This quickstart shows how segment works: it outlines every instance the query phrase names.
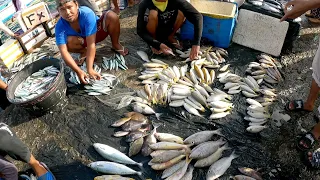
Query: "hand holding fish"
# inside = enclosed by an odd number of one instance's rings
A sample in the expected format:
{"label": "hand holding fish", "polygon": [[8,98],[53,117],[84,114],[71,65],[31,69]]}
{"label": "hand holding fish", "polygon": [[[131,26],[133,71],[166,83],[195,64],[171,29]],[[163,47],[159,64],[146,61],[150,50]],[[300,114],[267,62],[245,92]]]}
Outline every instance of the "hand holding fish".
{"label": "hand holding fish", "polygon": [[89,83],[85,80],[90,78],[89,77],[83,70],[79,70],[81,71],[77,72],[77,74],[81,82],[81,83],[86,84],[87,84]]}
{"label": "hand holding fish", "polygon": [[197,45],[193,45],[191,49],[191,51],[189,57],[192,61],[193,60],[197,59],[199,54],[200,48],[201,47]]}
{"label": "hand holding fish", "polygon": [[101,75],[94,70],[95,69],[92,69],[88,70],[89,77],[95,79],[93,80],[98,80],[96,79],[100,80],[101,79]]}
{"label": "hand holding fish", "polygon": [[320,0],[292,0],[286,4],[284,9],[285,15],[281,18],[281,22],[289,18],[290,19],[294,19],[300,16],[306,12],[307,11],[316,8],[320,7]]}
{"label": "hand holding fish", "polygon": [[164,53],[166,55],[174,54],[172,52],[172,51],[173,50],[166,45],[162,43],[160,46],[160,51]]}

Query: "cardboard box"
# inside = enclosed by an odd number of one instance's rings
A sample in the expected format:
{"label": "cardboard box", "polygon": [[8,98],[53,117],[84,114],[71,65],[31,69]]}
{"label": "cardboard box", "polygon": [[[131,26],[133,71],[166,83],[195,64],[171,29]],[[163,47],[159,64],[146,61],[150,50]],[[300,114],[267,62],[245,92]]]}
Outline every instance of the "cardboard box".
{"label": "cardboard box", "polygon": [[13,63],[24,55],[24,52],[18,40],[14,39],[9,39],[1,46],[0,47],[0,59],[1,63],[2,63],[9,69],[12,67]]}
{"label": "cardboard box", "polygon": [[50,12],[46,3],[42,2],[40,2],[23,10],[21,16],[22,14],[22,18],[25,24],[28,29],[31,29],[36,26],[51,19],[51,17]]}
{"label": "cardboard box", "polygon": [[31,29],[17,37],[17,38],[20,43],[23,50],[26,54],[30,53],[34,49],[40,47],[41,45],[48,37],[46,33],[45,29],[42,24],[41,24]]}

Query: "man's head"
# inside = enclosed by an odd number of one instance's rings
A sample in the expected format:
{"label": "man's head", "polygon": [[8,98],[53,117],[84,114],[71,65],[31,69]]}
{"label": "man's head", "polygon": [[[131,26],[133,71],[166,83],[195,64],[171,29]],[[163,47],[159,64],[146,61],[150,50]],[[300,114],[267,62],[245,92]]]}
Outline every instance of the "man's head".
{"label": "man's head", "polygon": [[56,0],[57,8],[57,9],[59,13],[62,18],[69,22],[73,22],[77,20],[78,18],[78,2],[75,0]]}

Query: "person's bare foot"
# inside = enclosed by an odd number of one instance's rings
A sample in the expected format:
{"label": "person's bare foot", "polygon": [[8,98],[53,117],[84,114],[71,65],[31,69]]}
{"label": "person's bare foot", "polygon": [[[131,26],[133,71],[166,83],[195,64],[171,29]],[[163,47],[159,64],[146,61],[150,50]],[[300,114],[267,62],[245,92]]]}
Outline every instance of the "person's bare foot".
{"label": "person's bare foot", "polygon": [[128,49],[123,46],[119,44],[115,45],[113,45],[112,50],[115,51],[123,56],[125,56],[129,53]]}

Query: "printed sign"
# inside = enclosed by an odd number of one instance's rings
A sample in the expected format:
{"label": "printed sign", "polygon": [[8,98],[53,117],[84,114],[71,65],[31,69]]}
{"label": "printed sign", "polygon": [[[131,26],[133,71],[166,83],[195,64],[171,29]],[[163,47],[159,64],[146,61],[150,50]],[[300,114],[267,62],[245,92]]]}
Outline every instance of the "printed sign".
{"label": "printed sign", "polygon": [[22,13],[22,17],[25,24],[28,29],[32,29],[31,28],[36,26],[51,19],[51,15],[50,14],[46,3],[42,2],[34,5],[23,10]]}

